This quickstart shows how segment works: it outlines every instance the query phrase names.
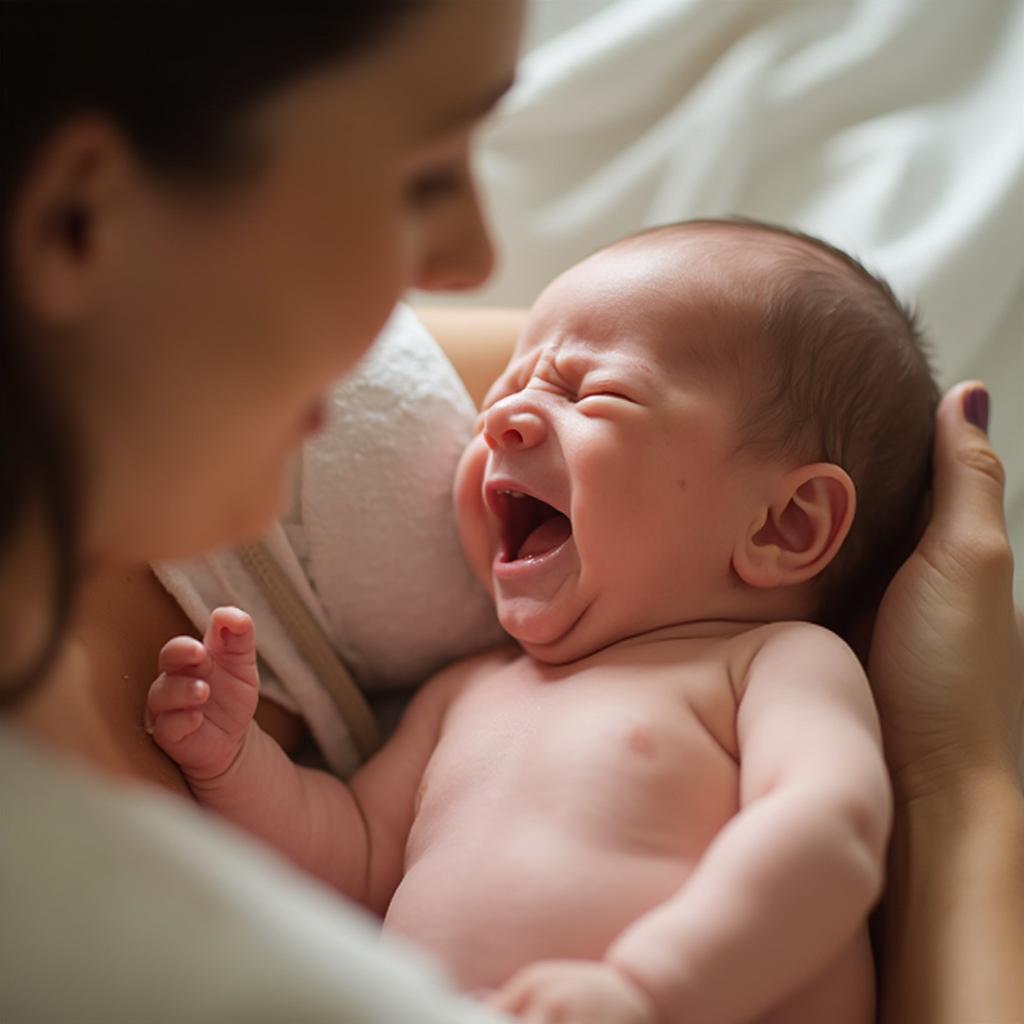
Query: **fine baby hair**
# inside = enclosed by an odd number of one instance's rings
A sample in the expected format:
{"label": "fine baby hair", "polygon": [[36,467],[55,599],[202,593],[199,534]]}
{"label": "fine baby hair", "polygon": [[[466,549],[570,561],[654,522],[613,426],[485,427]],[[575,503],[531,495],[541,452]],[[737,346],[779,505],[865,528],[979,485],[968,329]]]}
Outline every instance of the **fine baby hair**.
{"label": "fine baby hair", "polygon": [[833,562],[817,580],[817,621],[840,631],[878,595],[909,551],[929,481],[934,414],[940,396],[929,362],[928,347],[913,313],[901,304],[888,284],[848,254],[809,234],[756,221],[701,219],[654,228],[626,238],[614,246],[686,243],[689,269],[699,276],[715,343],[700,347],[700,359],[710,378],[739,388],[738,453],[799,463],[828,462],[845,469],[857,490],[856,514],[849,534]]}

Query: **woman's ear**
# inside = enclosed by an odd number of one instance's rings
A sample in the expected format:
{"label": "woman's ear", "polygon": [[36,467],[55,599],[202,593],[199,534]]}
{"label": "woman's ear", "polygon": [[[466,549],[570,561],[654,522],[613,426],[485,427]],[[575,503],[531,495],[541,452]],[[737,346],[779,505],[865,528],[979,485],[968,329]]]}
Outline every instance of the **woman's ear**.
{"label": "woman's ear", "polygon": [[81,117],[61,126],[39,151],[16,192],[6,241],[12,260],[13,287],[19,309],[32,322],[42,326],[60,327],[76,321],[90,307],[93,272],[99,247],[103,211],[120,174],[125,169],[128,152],[118,132],[100,119]]}
{"label": "woman's ear", "polygon": [[777,483],[769,504],[760,507],[757,517],[739,540],[733,552],[733,568],[742,580],[752,587],[766,588],[797,585],[813,578],[823,571],[837,554],[850,529],[855,511],[856,493],[853,482],[843,469],[831,463],[818,463],[800,467],[784,475]]}

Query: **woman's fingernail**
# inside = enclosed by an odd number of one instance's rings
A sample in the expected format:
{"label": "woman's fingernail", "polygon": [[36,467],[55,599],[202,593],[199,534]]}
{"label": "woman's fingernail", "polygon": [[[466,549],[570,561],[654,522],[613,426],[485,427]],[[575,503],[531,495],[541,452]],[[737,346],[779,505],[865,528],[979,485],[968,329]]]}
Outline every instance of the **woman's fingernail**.
{"label": "woman's fingernail", "polygon": [[987,434],[989,421],[990,405],[990,398],[987,389],[982,386],[971,390],[965,397],[963,404],[964,415],[968,422],[977,427]]}

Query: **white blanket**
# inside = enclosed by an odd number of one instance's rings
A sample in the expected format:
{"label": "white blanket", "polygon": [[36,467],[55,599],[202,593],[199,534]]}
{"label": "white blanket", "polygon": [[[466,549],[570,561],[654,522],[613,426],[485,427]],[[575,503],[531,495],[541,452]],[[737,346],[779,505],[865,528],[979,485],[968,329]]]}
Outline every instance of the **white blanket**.
{"label": "white blanket", "polygon": [[[1008,0],[552,0],[532,4],[531,51],[522,65],[518,83],[485,139],[480,167],[502,253],[501,271],[474,303],[528,305],[555,275],[599,246],[642,227],[695,216],[741,214],[800,227],[854,253],[916,305],[935,345],[938,373],[945,384],[971,375],[985,378],[993,395],[993,438],[1008,467],[1008,513],[1020,564],[1024,559],[1024,3]],[[1018,569],[1018,593],[1024,601],[1024,565]]]}

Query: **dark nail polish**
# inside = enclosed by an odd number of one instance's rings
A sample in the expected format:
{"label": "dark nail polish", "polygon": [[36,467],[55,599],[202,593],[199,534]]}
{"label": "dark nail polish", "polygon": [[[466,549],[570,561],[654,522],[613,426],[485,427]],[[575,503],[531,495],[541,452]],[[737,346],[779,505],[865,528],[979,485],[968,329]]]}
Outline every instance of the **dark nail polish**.
{"label": "dark nail polish", "polygon": [[972,424],[987,433],[989,421],[990,405],[989,393],[983,386],[969,392],[965,398],[963,406],[965,418]]}

